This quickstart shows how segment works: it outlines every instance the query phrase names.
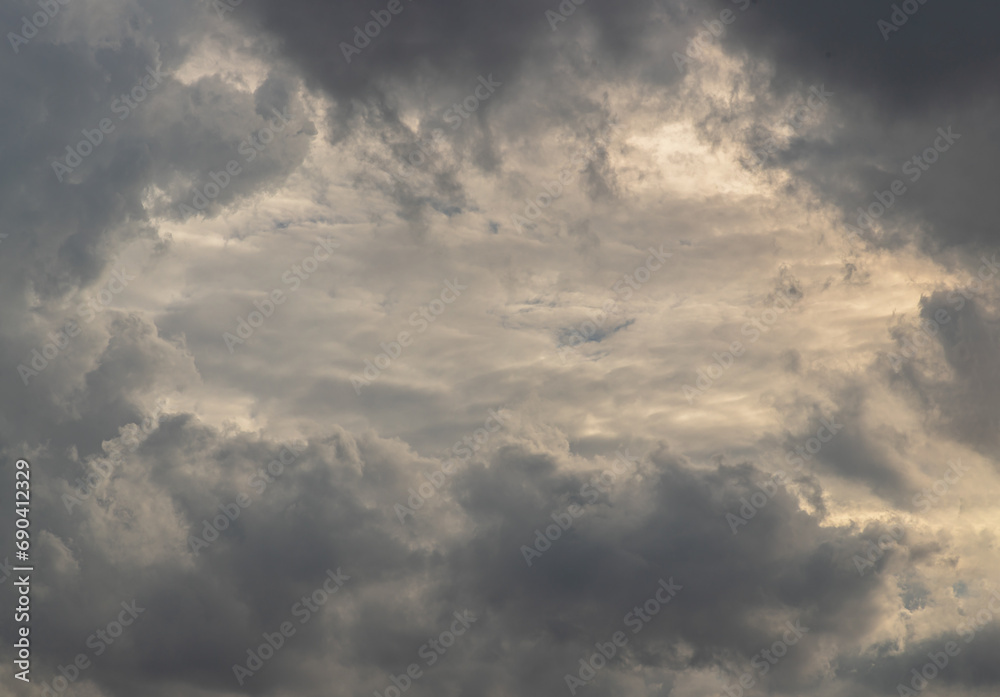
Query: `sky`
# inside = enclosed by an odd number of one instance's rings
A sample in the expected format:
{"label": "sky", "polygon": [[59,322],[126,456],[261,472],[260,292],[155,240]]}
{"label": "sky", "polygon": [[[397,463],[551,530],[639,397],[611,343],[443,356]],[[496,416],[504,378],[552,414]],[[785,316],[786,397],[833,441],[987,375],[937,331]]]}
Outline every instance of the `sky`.
{"label": "sky", "polygon": [[[1,695],[108,697],[534,697],[841,697],[994,696],[1000,684],[1000,571],[995,493],[1000,485],[1000,204],[994,172],[1000,157],[998,5],[970,0],[812,3],[790,0],[371,0],[4,0],[0,5],[0,507]],[[28,488],[30,514],[14,498]]]}

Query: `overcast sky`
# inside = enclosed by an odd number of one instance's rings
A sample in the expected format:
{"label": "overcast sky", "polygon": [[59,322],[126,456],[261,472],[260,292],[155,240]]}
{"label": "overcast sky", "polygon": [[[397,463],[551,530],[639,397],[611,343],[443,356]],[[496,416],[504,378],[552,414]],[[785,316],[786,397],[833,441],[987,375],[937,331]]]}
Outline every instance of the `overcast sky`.
{"label": "overcast sky", "polygon": [[17,679],[13,533],[2,535],[0,694],[99,697],[533,697],[844,697],[997,695],[1000,678],[1000,569],[996,539],[1000,452],[1000,199],[995,171],[1000,158],[1000,46],[995,37],[1000,5],[975,1],[569,0],[2,0],[0,17],[0,434],[3,530],[14,530],[15,460],[31,465],[31,685]]}

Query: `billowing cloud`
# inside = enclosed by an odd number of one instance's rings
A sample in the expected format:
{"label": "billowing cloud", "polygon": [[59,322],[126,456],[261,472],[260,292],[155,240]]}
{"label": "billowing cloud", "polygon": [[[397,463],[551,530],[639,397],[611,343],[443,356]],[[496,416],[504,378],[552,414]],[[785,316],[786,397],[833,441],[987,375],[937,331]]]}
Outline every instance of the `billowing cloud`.
{"label": "billowing cloud", "polygon": [[[997,153],[993,9],[968,2],[812,7],[772,1],[527,3],[242,1],[24,0],[5,5],[0,184],[0,335],[4,530],[17,530],[16,471],[31,471],[27,558],[18,560],[13,531],[0,552],[0,596],[6,613],[21,602],[25,563],[31,563],[29,615],[3,623],[0,679],[10,694],[153,695],[654,695],[909,695],[937,689],[961,697],[992,693],[1000,595],[994,585],[998,300],[991,169]],[[16,663],[20,627],[30,627],[30,669]]]}

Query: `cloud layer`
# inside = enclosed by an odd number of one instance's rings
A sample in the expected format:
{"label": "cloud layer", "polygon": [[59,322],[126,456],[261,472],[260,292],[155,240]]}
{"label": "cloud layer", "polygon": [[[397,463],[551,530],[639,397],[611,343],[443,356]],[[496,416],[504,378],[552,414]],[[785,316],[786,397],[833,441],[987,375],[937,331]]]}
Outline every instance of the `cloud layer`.
{"label": "cloud layer", "polygon": [[[991,170],[998,154],[994,8],[969,2],[843,3],[825,8],[786,2],[391,2],[78,0],[48,4],[16,0],[0,9],[7,39],[0,67],[0,210],[0,355],[4,395],[0,439],[11,493],[18,457],[31,462],[31,686],[15,678],[14,650],[1,650],[0,678],[11,694],[150,695],[594,695],[869,696],[937,690],[958,697],[993,694],[997,683],[995,513],[1000,318]],[[14,535],[4,536],[2,606],[16,605]],[[7,531],[16,529],[13,496],[0,503]],[[7,622],[0,631],[11,648],[18,629]]]}

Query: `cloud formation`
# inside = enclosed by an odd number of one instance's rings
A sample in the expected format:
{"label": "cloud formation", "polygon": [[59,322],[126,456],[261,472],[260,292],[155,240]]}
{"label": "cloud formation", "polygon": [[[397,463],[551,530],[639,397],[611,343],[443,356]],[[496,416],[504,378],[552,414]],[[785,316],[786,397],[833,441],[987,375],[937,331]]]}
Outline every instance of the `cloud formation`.
{"label": "cloud formation", "polygon": [[910,695],[941,688],[958,697],[989,694],[998,681],[994,543],[1000,320],[991,172],[997,156],[993,7],[970,2],[810,5],[790,2],[413,2],[17,0],[0,8],[6,55],[0,63],[0,210],[0,351],[4,545],[0,555],[0,602],[17,606],[15,462],[30,462],[30,682],[17,678],[18,621],[3,624],[0,677],[10,694],[152,695],[654,695]]}

